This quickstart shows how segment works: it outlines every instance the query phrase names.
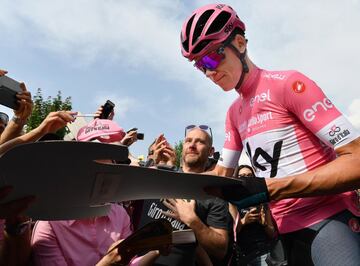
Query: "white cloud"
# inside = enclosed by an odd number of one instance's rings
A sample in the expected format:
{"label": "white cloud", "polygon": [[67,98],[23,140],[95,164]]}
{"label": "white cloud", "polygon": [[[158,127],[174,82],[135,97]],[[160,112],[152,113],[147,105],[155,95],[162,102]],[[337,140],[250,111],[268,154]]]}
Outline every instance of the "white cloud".
{"label": "white cloud", "polygon": [[183,75],[180,71],[183,60],[179,54],[179,21],[174,20],[172,14],[177,14],[177,9],[181,9],[181,1],[154,1],[149,2],[139,1],[88,1],[84,0],[74,1],[67,0],[55,1],[38,0],[29,2],[24,0],[11,5],[9,0],[2,7],[2,13],[7,14],[6,18],[0,20],[0,24],[6,27],[9,32],[15,32],[20,36],[24,36],[29,44],[54,52],[66,57],[75,59],[74,63],[79,65],[94,64],[99,59],[115,60],[133,68],[147,66],[161,71],[166,75],[174,77]]}
{"label": "white cloud", "polygon": [[[2,15],[0,23],[9,32],[15,32],[19,36],[24,36],[29,44],[35,45],[69,57],[75,57],[80,64],[92,64],[99,58],[119,61],[134,68],[146,65],[171,78],[192,81],[194,73],[180,53],[179,42],[179,33],[183,20],[191,13],[181,1],[114,1],[108,0],[88,1],[84,0],[72,1],[68,0],[56,1],[39,0],[35,1],[17,0],[2,1]],[[359,10],[359,1],[340,3],[334,0],[324,0],[305,4],[298,1],[263,0],[253,1],[228,1],[239,13],[248,26],[249,50],[251,55],[257,62],[270,67],[300,68],[326,82],[326,77],[333,77],[332,84],[338,75],[339,85],[343,83],[343,76],[355,66],[359,69],[360,60],[353,60],[354,56],[358,56],[359,37],[357,27],[360,23]],[[198,6],[212,1],[198,1]],[[337,89],[340,87],[334,85],[329,88]]]}

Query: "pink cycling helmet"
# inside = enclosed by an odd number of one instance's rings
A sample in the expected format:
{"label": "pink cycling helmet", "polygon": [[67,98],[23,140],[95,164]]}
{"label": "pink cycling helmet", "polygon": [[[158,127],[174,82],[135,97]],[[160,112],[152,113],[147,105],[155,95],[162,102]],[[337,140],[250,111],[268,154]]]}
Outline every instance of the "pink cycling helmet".
{"label": "pink cycling helmet", "polygon": [[230,6],[223,4],[210,4],[195,10],[189,18],[184,22],[181,33],[181,48],[183,56],[187,58],[191,61],[195,59],[203,56],[208,52],[218,46],[228,38],[233,31],[237,28],[243,33],[245,32],[245,25],[239,18],[234,10]]}

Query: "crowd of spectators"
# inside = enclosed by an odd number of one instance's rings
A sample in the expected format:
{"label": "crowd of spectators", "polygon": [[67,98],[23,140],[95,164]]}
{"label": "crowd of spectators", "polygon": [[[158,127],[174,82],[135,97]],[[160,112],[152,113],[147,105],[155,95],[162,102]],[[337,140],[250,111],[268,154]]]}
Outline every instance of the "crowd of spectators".
{"label": "crowd of spectators", "polygon": [[[243,209],[239,209],[219,198],[213,197],[206,200],[182,199],[150,199],[111,203],[110,211],[106,216],[77,220],[45,221],[33,221],[26,215],[26,211],[37,198],[32,195],[12,201],[6,201],[6,197],[16,188],[8,186],[0,188],[0,231],[0,265],[123,265],[121,256],[114,247],[129,236],[136,230],[157,219],[167,219],[171,224],[174,231],[191,231],[195,238],[185,243],[164,246],[154,245],[143,250],[131,261],[131,265],[287,265],[286,257],[277,227],[268,204],[263,204]],[[176,166],[176,152],[162,133],[149,145],[147,159],[143,162],[130,154],[127,163],[136,167],[146,167],[186,173],[203,173],[213,169],[217,160],[214,155],[213,138],[211,127],[204,125],[190,125],[185,128],[180,168]],[[33,104],[30,92],[21,84],[22,91],[17,95],[19,106],[10,120],[7,114],[0,112],[0,156],[19,144],[35,142],[41,139],[54,139],[51,134],[75,121],[77,113],[70,111],[51,112],[38,127],[28,133],[24,133],[24,126],[33,109]],[[80,130],[74,141],[95,141],[120,145],[129,147],[137,141],[137,128],[125,132],[112,121],[113,111],[106,121],[99,118],[103,110],[101,106],[95,113],[94,118],[86,127],[95,127],[99,123],[108,123],[109,127],[93,132],[90,137]],[[232,178],[256,177],[252,167],[248,165],[239,165]],[[102,163],[116,164],[120,162],[106,160]],[[8,72],[0,70],[0,75],[4,75]]]}
{"label": "crowd of spectators", "polygon": [[[24,214],[36,197],[31,195],[18,200],[6,202],[6,197],[15,188],[3,186],[0,190],[0,198],[4,203],[0,204],[1,227],[0,232],[0,265],[111,265],[122,260],[115,250],[109,253],[110,248],[129,236],[135,230],[154,220],[162,218],[170,221],[174,230],[192,230],[196,240],[154,250],[150,249],[131,261],[131,265],[227,265],[232,257],[234,240],[233,219],[229,212],[228,203],[216,197],[205,200],[181,199],[150,199],[127,202],[113,203],[107,216],[97,217],[79,220],[45,221],[33,221]],[[146,161],[140,161],[130,154],[127,163],[141,167],[148,167],[188,173],[201,173],[212,169],[215,164],[212,132],[210,126],[200,125],[191,125],[186,127],[181,158],[181,167],[176,167],[176,152],[162,133],[150,144]],[[33,109],[33,104],[30,92],[26,89],[25,84],[21,84],[22,91],[17,95],[19,106],[11,120],[6,113],[0,113],[0,151],[1,155],[20,144],[58,139],[54,132],[76,120],[76,112],[66,111],[51,112],[37,128],[27,133],[23,129]],[[88,136],[80,129],[75,141],[95,141],[130,146],[137,141],[137,129],[125,132],[112,121],[114,111],[106,122],[111,124],[111,131],[104,129]],[[103,111],[101,106],[95,113],[94,119],[87,127],[95,126],[102,121],[99,117]],[[0,75],[5,75],[7,71],[0,71]],[[117,163],[112,161],[101,161],[107,163]]]}
{"label": "crowd of spectators", "polygon": [[[194,265],[196,260],[199,265],[207,265],[213,261],[215,265],[225,262],[230,253],[230,246],[232,221],[225,202],[217,198],[199,201],[180,199],[161,199],[139,201],[137,205],[133,202],[113,203],[107,216],[76,220],[50,221],[33,221],[24,214],[36,197],[30,196],[13,201],[6,202],[6,196],[15,188],[3,186],[0,190],[0,199],[4,202],[0,206],[1,227],[0,232],[0,265],[111,265],[117,262],[121,262],[121,258],[116,249],[109,253],[110,248],[132,234],[133,230],[138,228],[159,217],[144,215],[149,212],[147,208],[156,204],[158,208],[162,205],[161,217],[173,221],[174,230],[192,229],[198,241],[185,244],[180,244],[164,248],[165,252],[150,249],[133,260],[131,265]],[[37,128],[27,133],[24,132],[24,127],[33,109],[31,94],[22,82],[22,92],[17,94],[19,106],[11,120],[6,113],[0,113],[0,151],[1,155],[20,144],[48,140],[58,139],[54,132],[72,122],[76,119],[76,112],[66,111],[51,112]],[[212,136],[209,132],[195,126],[186,132],[182,157],[182,167],[178,169],[175,165],[176,159],[176,154],[173,148],[167,141],[163,134],[159,135],[150,146],[148,160],[142,164],[134,157],[130,155],[127,163],[138,166],[165,169],[176,171],[200,173],[207,170],[209,159],[214,151],[212,145]],[[136,142],[138,134],[136,129],[125,132],[112,121],[113,111],[105,122],[99,118],[103,110],[101,106],[95,113],[94,119],[86,128],[93,127],[100,123],[108,123],[110,126],[88,136],[85,131],[79,130],[76,141],[97,141],[129,146]],[[7,71],[0,71],[0,75],[5,75]],[[136,213],[140,214],[138,220],[134,217]],[[107,163],[118,163],[111,161],[101,161]],[[130,206],[135,208],[131,211]]]}

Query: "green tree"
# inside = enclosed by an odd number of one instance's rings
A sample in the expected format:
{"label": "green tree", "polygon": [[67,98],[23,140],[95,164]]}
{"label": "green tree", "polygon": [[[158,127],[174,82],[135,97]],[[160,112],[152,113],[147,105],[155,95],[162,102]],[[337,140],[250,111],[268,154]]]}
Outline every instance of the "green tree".
{"label": "green tree", "polygon": [[174,150],[175,148],[176,158],[176,166],[179,167],[180,167],[181,163],[182,152],[183,148],[183,141],[179,141],[178,143],[175,143]]}
{"label": "green tree", "polygon": [[[59,91],[55,97],[48,96],[45,101],[42,94],[42,90],[39,87],[36,94],[33,98],[34,104],[33,111],[31,115],[28,120],[26,127],[26,131],[28,132],[37,127],[38,127],[50,112],[58,111],[63,110],[71,110],[72,106],[71,97],[67,97],[64,101],[62,98],[61,91]],[[56,134],[62,138],[66,135],[68,129],[64,128],[57,131]]]}

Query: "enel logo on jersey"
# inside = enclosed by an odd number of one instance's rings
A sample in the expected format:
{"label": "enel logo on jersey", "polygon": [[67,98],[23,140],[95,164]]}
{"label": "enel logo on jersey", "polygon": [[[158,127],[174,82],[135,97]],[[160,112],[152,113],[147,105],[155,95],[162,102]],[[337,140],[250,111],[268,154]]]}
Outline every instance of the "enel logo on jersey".
{"label": "enel logo on jersey", "polygon": [[250,106],[253,107],[255,103],[258,103],[267,101],[271,101],[270,95],[270,91],[268,88],[267,92],[260,93],[260,94],[255,96],[250,99]]}
{"label": "enel logo on jersey", "polygon": [[[303,113],[303,116],[306,121],[310,122],[314,120],[316,116],[316,112],[323,110],[326,111],[329,109],[333,108],[333,104],[332,103],[328,98],[324,98],[322,101],[318,101],[313,104],[310,109],[305,109]],[[320,109],[318,108],[321,107]]]}

